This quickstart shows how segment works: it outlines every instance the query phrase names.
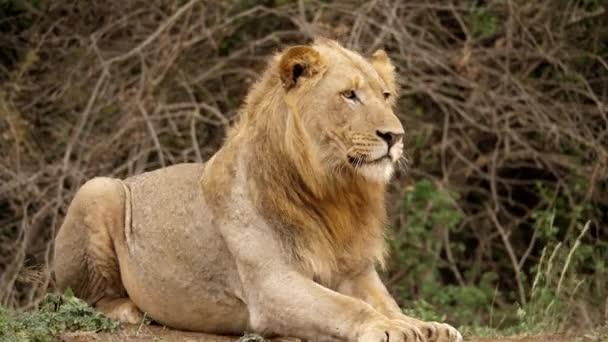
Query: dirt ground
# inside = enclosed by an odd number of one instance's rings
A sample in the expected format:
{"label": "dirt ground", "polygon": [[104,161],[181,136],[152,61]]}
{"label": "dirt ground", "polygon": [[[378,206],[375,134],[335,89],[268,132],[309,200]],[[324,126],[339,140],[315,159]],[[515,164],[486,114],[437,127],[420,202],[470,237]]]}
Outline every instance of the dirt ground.
{"label": "dirt ground", "polygon": [[[115,333],[97,333],[75,332],[67,333],[58,338],[58,341],[65,342],[90,342],[94,341],[113,342],[123,341],[136,342],[150,341],[159,342],[233,342],[238,340],[240,336],[223,336],[181,331],[170,329],[162,326],[152,325],[131,326],[127,326]],[[464,339],[468,342],[571,342],[573,338],[569,338],[562,336],[556,336],[551,336],[523,337],[501,338]],[[300,341],[297,339],[278,338],[280,339],[273,339],[274,342],[293,342]],[[254,339],[247,339],[241,342],[254,342]]]}

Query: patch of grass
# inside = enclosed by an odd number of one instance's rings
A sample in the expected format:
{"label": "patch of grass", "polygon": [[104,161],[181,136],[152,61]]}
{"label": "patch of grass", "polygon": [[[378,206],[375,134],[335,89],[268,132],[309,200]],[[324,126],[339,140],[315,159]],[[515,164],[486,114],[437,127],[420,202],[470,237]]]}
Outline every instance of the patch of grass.
{"label": "patch of grass", "polygon": [[65,331],[78,331],[101,332],[114,331],[118,329],[119,323],[112,320],[97,312],[83,301],[73,296],[69,291],[64,295],[48,294],[41,304],[39,310],[16,313],[0,306],[0,340],[8,342],[52,342],[56,336]]}
{"label": "patch of grass", "polygon": [[475,325],[469,326],[463,326],[459,328],[459,330],[465,338],[498,338],[506,336],[505,332],[492,327]]}
{"label": "patch of grass", "polygon": [[404,310],[404,314],[426,321],[441,321],[445,320],[445,315],[441,315],[437,313],[432,304],[429,303],[423,299],[418,300],[414,301],[412,306]]}

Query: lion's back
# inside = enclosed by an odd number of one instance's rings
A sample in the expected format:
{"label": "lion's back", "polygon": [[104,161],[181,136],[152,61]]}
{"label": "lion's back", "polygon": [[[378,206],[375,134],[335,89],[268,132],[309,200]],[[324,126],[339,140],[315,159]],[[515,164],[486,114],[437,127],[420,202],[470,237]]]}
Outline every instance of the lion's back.
{"label": "lion's back", "polygon": [[[136,253],[145,249],[153,249],[157,252],[168,251],[173,251],[175,246],[170,246],[173,239],[180,239],[190,230],[195,229],[194,223],[195,206],[199,205],[201,199],[199,181],[204,169],[204,164],[192,163],[183,163],[147,172],[125,179],[124,183],[128,187],[129,195],[126,213],[127,217],[126,238],[131,252]],[[181,240],[174,243],[180,244]]]}

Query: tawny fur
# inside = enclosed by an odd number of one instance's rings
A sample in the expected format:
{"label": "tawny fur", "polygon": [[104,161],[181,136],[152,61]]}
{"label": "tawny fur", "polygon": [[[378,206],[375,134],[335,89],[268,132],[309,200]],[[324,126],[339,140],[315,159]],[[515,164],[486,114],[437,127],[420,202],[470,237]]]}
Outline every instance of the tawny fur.
{"label": "tawny fur", "polygon": [[159,322],[177,328],[216,333],[240,333],[247,331],[294,336],[308,339],[362,341],[462,341],[460,334],[449,325],[421,321],[403,315],[374,270],[384,262],[385,186],[401,153],[403,128],[392,110],[397,92],[394,69],[386,53],[380,50],[367,59],[333,41],[321,39],[309,46],[292,47],[274,56],[258,82],[252,87],[234,127],[229,131],[225,144],[206,164],[181,164],[123,180],[98,178],[85,184],[74,199],[56,239],[55,268],[59,288],[70,287],[99,310],[115,318],[132,323],[141,319],[140,309]]}

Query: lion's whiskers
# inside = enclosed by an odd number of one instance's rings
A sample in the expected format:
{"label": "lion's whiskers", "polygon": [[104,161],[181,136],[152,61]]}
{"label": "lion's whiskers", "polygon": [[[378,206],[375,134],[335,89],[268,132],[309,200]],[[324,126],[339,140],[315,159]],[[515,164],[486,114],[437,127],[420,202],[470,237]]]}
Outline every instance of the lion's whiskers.
{"label": "lion's whiskers", "polygon": [[405,171],[406,171],[409,169],[410,165],[410,161],[411,161],[407,153],[403,152],[401,156],[397,159],[397,163],[398,167]]}

